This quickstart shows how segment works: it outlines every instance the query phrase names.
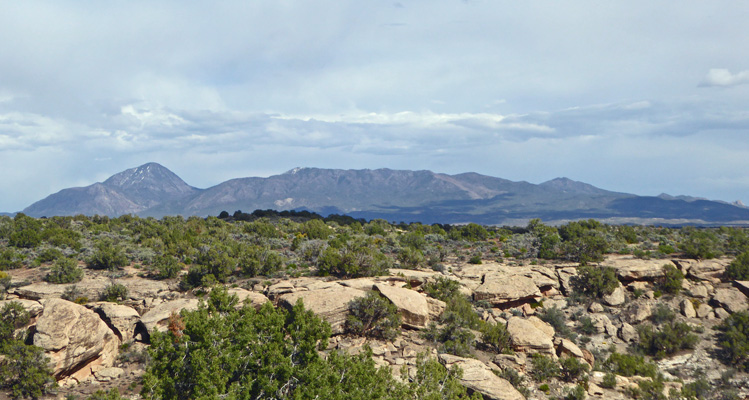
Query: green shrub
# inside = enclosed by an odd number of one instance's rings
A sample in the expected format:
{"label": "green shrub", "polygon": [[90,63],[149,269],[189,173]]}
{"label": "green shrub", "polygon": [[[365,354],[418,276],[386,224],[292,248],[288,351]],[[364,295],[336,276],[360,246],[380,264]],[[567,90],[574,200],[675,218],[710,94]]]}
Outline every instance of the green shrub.
{"label": "green shrub", "polygon": [[143,377],[143,388],[141,395],[146,399],[236,398],[335,399],[376,399],[385,400],[408,399],[481,399],[479,393],[469,397],[465,388],[459,384],[460,371],[456,369],[447,370],[435,360],[424,357],[417,358],[416,369],[411,382],[404,383],[395,379],[388,368],[377,368],[371,356],[371,351],[352,356],[341,352],[333,351],[323,358],[320,351],[326,348],[331,331],[329,325],[313,313],[304,309],[301,300],[289,310],[267,303],[258,310],[248,306],[236,309],[237,300],[235,296],[228,296],[225,289],[214,289],[196,311],[182,311],[184,329],[152,334],[149,350],[151,360]]}
{"label": "green shrub", "polygon": [[610,372],[609,372],[604,375],[604,376],[600,385],[601,387],[605,388],[612,389],[616,387],[616,375]]}
{"label": "green shrub", "polygon": [[690,326],[685,323],[672,321],[672,322],[661,325],[659,329],[655,329],[651,326],[647,325],[641,325],[637,328],[640,337],[639,346],[645,353],[656,358],[663,358],[684,349],[693,349],[696,345],[699,339],[697,335],[693,334]]}
{"label": "green shrub", "polygon": [[400,250],[398,254],[398,260],[403,268],[414,269],[425,263],[425,258],[421,250],[409,247],[407,247]]}
{"label": "green shrub", "polygon": [[349,314],[346,320],[345,327],[346,331],[356,335],[373,337],[388,340],[392,340],[397,336],[401,323],[401,318],[396,306],[386,299],[374,291],[369,291],[365,297],[361,297],[353,300],[348,304]]}
{"label": "green shrub", "polygon": [[610,354],[608,358],[603,364],[603,370],[619,375],[627,377],[636,375],[656,378],[658,369],[656,365],[645,361],[644,357],[639,355],[625,354],[615,352]]}
{"label": "green shrub", "polygon": [[708,398],[710,393],[713,391],[713,387],[707,379],[703,376],[694,381],[686,384],[682,387],[681,394],[681,398],[689,400],[693,400],[704,399]]}
{"label": "green shrub", "polygon": [[531,362],[532,368],[530,373],[533,376],[535,380],[540,382],[549,380],[553,378],[559,378],[561,371],[559,364],[551,358],[537,353],[532,354]]}
{"label": "green shrub", "polygon": [[447,303],[446,309],[440,317],[440,325],[439,327],[432,323],[423,335],[428,339],[441,344],[440,351],[460,356],[466,356],[471,354],[475,338],[471,330],[479,328],[480,320],[478,316],[474,311],[469,301],[464,296],[454,296]]}
{"label": "green shrub", "polygon": [[83,279],[84,273],[82,269],[78,265],[77,260],[65,257],[58,258],[48,274],[44,278],[47,282],[59,284],[72,283],[78,282]]}
{"label": "green shrub", "polygon": [[713,232],[702,229],[697,229],[688,227],[681,230],[686,237],[678,246],[687,258],[700,259],[710,259],[721,256],[720,242],[717,236]]}
{"label": "green shrub", "polygon": [[682,283],[684,279],[683,273],[672,264],[664,264],[662,270],[664,275],[659,284],[659,289],[663,292],[671,294],[678,294],[682,287]]}
{"label": "green shrub", "polygon": [[560,377],[563,381],[570,382],[574,382],[578,381],[582,379],[586,376],[590,369],[589,365],[587,363],[579,361],[576,357],[566,357],[560,359]]}
{"label": "green shrub", "polygon": [[749,251],[745,251],[737,256],[726,268],[725,273],[726,278],[730,280],[749,280]]}
{"label": "green shrub", "polygon": [[541,320],[550,324],[554,328],[557,335],[568,338],[574,339],[575,335],[572,331],[566,324],[566,317],[563,311],[554,306],[550,308],[544,308],[542,312],[538,315]]}
{"label": "green shrub", "polygon": [[497,353],[501,353],[510,349],[510,336],[505,325],[497,323],[498,324],[483,323],[480,329],[482,335],[481,340],[488,348]]}
{"label": "green shrub", "polygon": [[83,304],[87,303],[89,299],[87,297],[83,296],[82,292],[78,289],[76,285],[71,285],[66,288],[61,296],[62,299],[73,302],[79,304]]}
{"label": "green shrub", "polygon": [[468,262],[470,264],[482,264],[482,257],[479,255],[475,255],[471,257]]}
{"label": "green shrub", "polygon": [[606,267],[580,266],[577,270],[578,274],[571,278],[571,283],[575,291],[594,298],[600,298],[604,296],[609,295],[620,285],[614,268]]}
{"label": "green shrub", "polygon": [[37,399],[50,392],[55,385],[55,381],[52,375],[52,371],[49,366],[49,360],[40,347],[26,345],[22,342],[14,340],[3,344],[1,351],[5,359],[0,362],[0,388],[6,389],[13,399],[27,398]]}
{"label": "green shrub", "polygon": [[0,311],[0,348],[2,344],[16,339],[15,335],[15,330],[20,328],[27,324],[30,319],[30,315],[18,301],[10,301],[5,304]]}
{"label": "green shrub", "polygon": [[317,219],[313,219],[308,221],[303,224],[301,229],[301,233],[305,234],[308,239],[326,239],[335,232],[329,227],[328,227],[324,221]]}
{"label": "green shrub", "polygon": [[660,325],[667,322],[673,322],[676,317],[676,313],[671,309],[667,306],[663,304],[658,304],[653,311],[649,319],[655,324]]}
{"label": "green shrub", "polygon": [[452,229],[449,233],[449,237],[454,240],[465,240],[473,242],[478,241],[482,241],[487,239],[489,235],[488,231],[482,226],[474,223],[470,223],[459,228]]}
{"label": "green shrub", "polygon": [[55,248],[49,248],[44,250],[37,256],[36,260],[41,263],[45,263],[54,261],[64,256],[64,254],[59,250]]}
{"label": "green shrub", "polygon": [[589,316],[584,316],[579,319],[578,324],[578,330],[582,333],[588,335],[592,335],[598,332],[592,320]]}
{"label": "green shrub", "polygon": [[563,399],[566,400],[585,400],[587,397],[587,392],[583,385],[578,384],[575,387],[568,389]]}
{"label": "green shrub", "polygon": [[539,386],[539,390],[547,394],[550,392],[550,388],[548,384],[544,383]]}
{"label": "green shrub", "polygon": [[92,269],[101,269],[114,270],[122,268],[128,264],[128,260],[120,247],[116,246],[109,240],[103,240],[96,244],[96,248],[92,256],[87,261],[88,267]]}
{"label": "green shrub", "polygon": [[128,298],[128,288],[121,284],[113,283],[104,288],[100,295],[100,300],[103,301],[114,302],[123,301]]}
{"label": "green shrub", "polygon": [[5,293],[10,286],[11,284],[11,277],[5,272],[1,270],[0,271],[0,299],[3,299],[5,297]]}
{"label": "green shrub", "polygon": [[627,391],[630,396],[636,399],[649,400],[666,400],[669,398],[663,393],[665,385],[664,385],[662,377],[658,376],[650,380],[640,380],[637,387],[634,388],[630,387]]}
{"label": "green shrub", "polygon": [[23,254],[18,253],[12,249],[6,249],[0,253],[0,271],[15,269],[19,268],[23,266],[23,261],[25,257]]}
{"label": "green shrub", "polygon": [[426,283],[424,287],[426,294],[433,298],[447,302],[451,298],[459,294],[460,287],[460,283],[455,280],[439,276],[435,281]]}
{"label": "green shrub", "polygon": [[327,247],[317,259],[318,275],[325,276],[331,275],[343,278],[352,278],[368,276],[377,276],[387,274],[388,270],[391,265],[391,260],[371,244],[368,242],[356,240],[352,240],[346,242],[342,248]]}
{"label": "green shrub", "polygon": [[164,254],[166,255],[157,256],[151,265],[151,271],[157,279],[168,279],[176,277],[182,270],[185,264],[180,263],[174,256]]}
{"label": "green shrub", "polygon": [[41,237],[37,229],[31,228],[25,228],[11,234],[8,242],[9,246],[20,248],[34,248],[38,246],[41,242]]}
{"label": "green shrub", "polygon": [[728,365],[734,366],[744,371],[749,371],[749,311],[740,311],[732,314],[715,328],[720,332],[717,336],[717,345],[721,349],[720,354],[722,360]]}
{"label": "green shrub", "polygon": [[118,389],[113,388],[108,391],[98,390],[88,397],[86,400],[125,400],[120,394]]}

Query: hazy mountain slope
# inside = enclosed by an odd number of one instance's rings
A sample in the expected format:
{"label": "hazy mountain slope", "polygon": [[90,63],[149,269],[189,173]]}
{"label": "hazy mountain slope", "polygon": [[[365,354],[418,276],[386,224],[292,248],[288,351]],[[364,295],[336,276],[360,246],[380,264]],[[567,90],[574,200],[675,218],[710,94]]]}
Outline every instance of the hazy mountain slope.
{"label": "hazy mountain slope", "polygon": [[690,222],[705,224],[749,223],[749,209],[721,202],[694,199],[687,202],[678,198],[646,197],[604,190],[588,184],[564,178],[557,178],[537,185],[471,173],[451,175],[426,171],[393,170],[389,169],[359,170],[296,168],[286,173],[265,178],[252,177],[233,179],[203,190],[191,187],[171,171],[156,163],[150,163],[116,174],[105,181],[82,188],[65,189],[30,206],[23,212],[33,216],[91,214],[117,215],[133,213],[143,216],[188,215],[206,216],[239,210],[250,212],[256,209],[306,209],[323,214],[342,213],[365,218],[382,218],[392,221],[412,221],[450,223],[475,222],[487,224],[522,223],[532,218],[559,222],[584,218],[606,219],[611,222],[660,223],[671,221],[680,224]]}
{"label": "hazy mountain slope", "polygon": [[97,183],[84,187],[65,189],[33,204],[22,211],[26,214],[35,217],[59,215],[94,214],[114,216],[132,213],[138,213],[149,208],[167,201],[172,201],[199,193],[200,190],[187,185],[182,179],[166,168],[156,163],[148,163],[139,167],[126,170],[111,177],[102,183]]}

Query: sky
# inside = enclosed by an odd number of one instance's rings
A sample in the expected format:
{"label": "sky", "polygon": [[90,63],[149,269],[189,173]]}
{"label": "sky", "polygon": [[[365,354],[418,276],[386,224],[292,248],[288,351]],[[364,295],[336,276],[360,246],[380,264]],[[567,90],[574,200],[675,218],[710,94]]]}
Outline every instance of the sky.
{"label": "sky", "polygon": [[147,162],[159,162],[195,187],[206,188],[231,178],[277,175],[295,167],[423,169],[446,173],[476,172],[512,180],[539,183],[562,176],[611,190],[644,195],[673,194],[749,203],[749,54],[747,50],[749,2],[688,0],[676,2],[628,1],[445,0],[353,1],[344,0],[162,1],[116,1],[86,2],[59,0],[4,2],[0,20],[0,211],[15,212],[63,188],[88,185]]}

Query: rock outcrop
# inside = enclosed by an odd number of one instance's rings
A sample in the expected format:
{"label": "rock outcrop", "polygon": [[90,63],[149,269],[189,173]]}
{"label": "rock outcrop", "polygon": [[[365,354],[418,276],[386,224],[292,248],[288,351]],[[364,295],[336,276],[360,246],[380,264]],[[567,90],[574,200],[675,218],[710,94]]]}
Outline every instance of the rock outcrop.
{"label": "rock outcrop", "polygon": [[86,305],[100,316],[100,317],[112,330],[121,342],[125,343],[133,340],[136,334],[136,326],[140,321],[140,316],[136,310],[128,306],[106,302],[99,302]]}
{"label": "rock outcrop", "polygon": [[61,299],[47,299],[42,302],[44,309],[36,324],[36,331],[33,336],[33,344],[43,349],[51,361],[54,376],[58,379],[68,378],[78,382],[84,380],[100,369],[111,367],[117,355],[120,342],[116,335],[101,319],[96,313],[83,306]]}
{"label": "rock outcrop", "polygon": [[479,360],[464,358],[447,354],[440,354],[439,359],[447,368],[459,367],[463,371],[463,375],[459,382],[469,389],[480,393],[484,399],[495,400],[525,400],[525,397],[519,392],[507,381],[499,377],[491,371],[491,369]]}

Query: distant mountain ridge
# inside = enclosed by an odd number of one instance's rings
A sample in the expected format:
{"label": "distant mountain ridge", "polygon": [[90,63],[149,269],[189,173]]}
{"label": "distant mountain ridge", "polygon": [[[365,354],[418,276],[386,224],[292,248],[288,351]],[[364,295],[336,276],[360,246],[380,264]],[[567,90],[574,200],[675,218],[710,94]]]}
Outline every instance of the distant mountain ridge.
{"label": "distant mountain ridge", "polygon": [[84,187],[65,189],[33,204],[22,211],[36,217],[57,215],[94,214],[114,216],[125,214],[159,217],[167,215],[200,216],[217,215],[222,211],[266,209],[314,211],[325,215],[335,213],[365,218],[382,218],[392,221],[418,221],[426,223],[444,223],[523,224],[529,219],[538,218],[551,223],[593,217],[615,223],[648,223],[749,224],[749,209],[723,202],[705,200],[684,196],[647,197],[609,191],[566,178],[557,178],[537,185],[522,181],[518,182],[474,173],[451,175],[424,170],[416,171],[383,169],[345,170],[339,169],[295,168],[282,174],[265,178],[253,177],[231,179],[206,189],[193,188],[168,169],[156,163],[150,163],[115,174],[103,182]]}

